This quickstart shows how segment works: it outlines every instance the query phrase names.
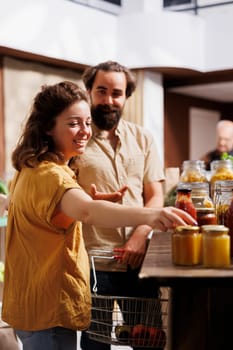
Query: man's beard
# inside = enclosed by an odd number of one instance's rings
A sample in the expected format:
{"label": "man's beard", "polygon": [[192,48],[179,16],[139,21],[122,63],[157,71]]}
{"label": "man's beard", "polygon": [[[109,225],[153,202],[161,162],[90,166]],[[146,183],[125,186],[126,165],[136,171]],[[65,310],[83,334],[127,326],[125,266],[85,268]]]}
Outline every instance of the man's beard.
{"label": "man's beard", "polygon": [[95,106],[92,106],[91,109],[92,120],[95,125],[101,130],[110,130],[117,125],[121,117],[122,110],[119,108],[106,105],[99,105]]}

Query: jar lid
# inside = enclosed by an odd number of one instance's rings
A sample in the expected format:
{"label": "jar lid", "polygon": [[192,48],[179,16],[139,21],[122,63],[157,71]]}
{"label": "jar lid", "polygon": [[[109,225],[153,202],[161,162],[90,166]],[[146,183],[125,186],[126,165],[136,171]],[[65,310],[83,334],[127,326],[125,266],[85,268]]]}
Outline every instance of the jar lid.
{"label": "jar lid", "polygon": [[192,190],[191,183],[187,182],[180,182],[177,184],[176,191],[179,191],[185,193],[190,193]]}
{"label": "jar lid", "polygon": [[229,232],[229,228],[223,225],[205,225],[201,226],[201,231],[205,233],[227,233]]}
{"label": "jar lid", "polygon": [[196,211],[199,212],[214,213],[215,211],[214,207],[199,207],[201,208],[196,208]]}
{"label": "jar lid", "polygon": [[230,159],[226,159],[228,160],[214,160],[210,163],[211,171],[213,171],[217,169],[218,168],[228,168],[232,169],[233,163]]}
{"label": "jar lid", "polygon": [[175,228],[175,232],[180,233],[192,233],[199,232],[200,229],[199,226],[194,226],[189,225],[185,226],[178,226]]}
{"label": "jar lid", "polygon": [[199,189],[209,190],[209,183],[207,182],[191,182],[190,185],[193,191],[194,190],[196,189],[201,190]]}
{"label": "jar lid", "polygon": [[198,167],[202,169],[205,169],[205,162],[202,160],[185,160],[184,162],[183,160],[182,167],[183,169],[187,167]]}

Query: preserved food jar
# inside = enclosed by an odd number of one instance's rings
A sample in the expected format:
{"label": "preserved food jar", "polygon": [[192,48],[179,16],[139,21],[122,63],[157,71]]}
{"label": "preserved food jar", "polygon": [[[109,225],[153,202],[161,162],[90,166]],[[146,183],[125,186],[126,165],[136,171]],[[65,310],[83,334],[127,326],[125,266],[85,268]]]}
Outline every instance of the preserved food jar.
{"label": "preserved food jar", "polygon": [[215,209],[213,208],[198,208],[197,211],[197,222],[198,226],[207,225],[216,225],[217,223],[217,218],[215,213]]}
{"label": "preserved food jar", "polygon": [[192,201],[191,194],[192,190],[191,186],[181,183],[177,186],[176,194],[175,207],[183,210],[190,214],[196,221],[196,217],[197,219],[196,209]]}
{"label": "preserved food jar", "polygon": [[204,161],[198,160],[185,160],[182,165],[182,172],[180,178],[180,182],[208,182],[206,175],[205,169],[205,165]]}
{"label": "preserved food jar", "polygon": [[177,265],[189,266],[201,264],[202,260],[202,235],[199,230],[199,226],[177,226],[172,236],[172,262]]}
{"label": "preserved food jar", "polygon": [[228,235],[229,229],[223,225],[206,225],[201,227],[201,230],[203,235],[202,239],[203,243],[203,265],[206,267],[211,267],[215,268],[226,267],[230,265],[230,236]]}
{"label": "preserved food jar", "polygon": [[215,209],[217,216],[217,220],[218,224],[220,224],[224,225],[225,223],[225,215],[231,203],[233,196],[233,181],[231,180],[227,180],[223,181],[216,181],[215,184],[214,203]]}
{"label": "preserved food jar", "polygon": [[209,183],[205,182],[191,182],[190,185],[192,190],[191,195],[192,201],[196,209],[201,208],[214,208],[214,204],[211,198],[210,199]]}
{"label": "preserved food jar", "polygon": [[233,180],[233,162],[230,160],[216,160],[211,162],[211,174],[212,174],[210,179],[211,189],[211,197],[213,200],[214,196],[215,184],[216,181],[225,180]]}
{"label": "preserved food jar", "polygon": [[228,180],[224,181],[217,181],[215,184],[215,209],[217,218],[217,222],[219,225],[223,225],[227,227],[229,230],[229,234],[231,242],[230,241],[231,249],[231,256],[233,256],[233,181],[231,180]]}

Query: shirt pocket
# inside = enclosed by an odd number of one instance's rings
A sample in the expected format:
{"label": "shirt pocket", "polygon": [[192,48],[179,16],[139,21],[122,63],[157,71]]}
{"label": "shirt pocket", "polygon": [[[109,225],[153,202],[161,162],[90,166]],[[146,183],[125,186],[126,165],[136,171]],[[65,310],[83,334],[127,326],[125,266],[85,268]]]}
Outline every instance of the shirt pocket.
{"label": "shirt pocket", "polygon": [[123,161],[123,165],[125,169],[126,173],[129,177],[137,177],[141,179],[143,179],[144,173],[144,155],[141,153],[136,153],[133,157],[129,157]]}

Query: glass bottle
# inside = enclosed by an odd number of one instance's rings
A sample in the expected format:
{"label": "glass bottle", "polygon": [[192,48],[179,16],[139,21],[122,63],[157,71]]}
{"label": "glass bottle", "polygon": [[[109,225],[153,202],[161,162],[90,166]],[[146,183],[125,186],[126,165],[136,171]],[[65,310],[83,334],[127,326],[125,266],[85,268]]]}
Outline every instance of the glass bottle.
{"label": "glass bottle", "polygon": [[230,265],[230,236],[228,235],[229,229],[222,225],[206,225],[201,227],[202,234],[203,262],[203,266],[208,267],[215,268],[226,267]]}
{"label": "glass bottle", "polygon": [[175,207],[183,210],[190,214],[196,221],[197,217],[196,209],[193,203],[191,196],[192,189],[190,185],[181,183],[177,186],[176,194]]}
{"label": "glass bottle", "polygon": [[204,161],[198,160],[185,160],[182,165],[182,172],[180,178],[180,182],[208,182],[206,175],[205,169],[205,165]]}
{"label": "glass bottle", "polygon": [[201,264],[202,260],[202,235],[199,230],[199,226],[177,226],[172,236],[172,260],[173,264],[178,265],[190,266],[195,265]]}
{"label": "glass bottle", "polygon": [[210,165],[211,169],[211,174],[212,174],[210,179],[211,195],[212,200],[214,197],[215,183],[216,181],[225,180],[233,180],[233,162],[230,160],[214,160],[216,161],[212,161]]}

